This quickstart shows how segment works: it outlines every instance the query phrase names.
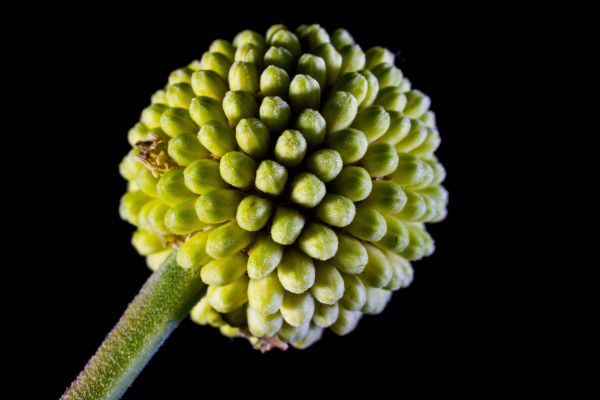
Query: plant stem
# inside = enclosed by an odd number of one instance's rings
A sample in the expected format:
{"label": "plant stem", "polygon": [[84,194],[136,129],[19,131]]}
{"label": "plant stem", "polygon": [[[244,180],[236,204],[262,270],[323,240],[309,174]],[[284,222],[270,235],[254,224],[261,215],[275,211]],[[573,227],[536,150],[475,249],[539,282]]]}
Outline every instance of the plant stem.
{"label": "plant stem", "polygon": [[61,398],[65,400],[78,399],[94,400],[119,399],[125,392],[153,355],[199,299],[204,288],[200,278],[200,268],[187,270],[176,264],[174,252],[157,271],[153,273],[94,355]]}

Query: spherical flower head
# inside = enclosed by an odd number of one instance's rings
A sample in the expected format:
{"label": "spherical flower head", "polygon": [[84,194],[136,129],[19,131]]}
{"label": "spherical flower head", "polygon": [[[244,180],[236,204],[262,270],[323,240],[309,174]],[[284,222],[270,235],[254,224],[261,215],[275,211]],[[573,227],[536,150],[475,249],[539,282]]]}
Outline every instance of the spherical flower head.
{"label": "spherical flower head", "polygon": [[442,185],[446,172],[434,154],[441,142],[429,96],[413,87],[395,63],[395,53],[379,46],[363,50],[348,31],[341,29],[329,32],[319,25],[303,25],[294,31],[278,23],[263,34],[246,29],[230,40],[216,39],[200,59],[170,73],[166,87],[156,92],[127,137],[133,148],[120,163],[120,174],[129,182],[119,208],[120,217],[137,227],[131,243],[154,270],[174,251],[179,266],[198,269],[207,290],[190,314],[195,323],[216,327],[226,337],[244,337],[260,351],[291,346],[304,350],[320,339],[326,329],[343,336],[356,328],[362,316],[382,313],[394,292],[409,285],[413,278],[412,262],[433,253],[435,245],[424,224],[442,221],[447,213],[448,194]]}

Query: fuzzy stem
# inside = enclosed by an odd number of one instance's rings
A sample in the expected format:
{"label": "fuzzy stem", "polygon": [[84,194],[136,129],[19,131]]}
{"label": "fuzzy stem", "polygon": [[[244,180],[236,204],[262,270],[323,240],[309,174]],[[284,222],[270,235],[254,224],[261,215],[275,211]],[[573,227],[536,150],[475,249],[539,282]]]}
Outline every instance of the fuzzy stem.
{"label": "fuzzy stem", "polygon": [[66,400],[77,399],[96,400],[119,399],[131,384],[157,350],[199,299],[204,288],[200,278],[200,268],[187,270],[176,264],[173,253],[157,271],[153,273],[94,355],[61,398]]}

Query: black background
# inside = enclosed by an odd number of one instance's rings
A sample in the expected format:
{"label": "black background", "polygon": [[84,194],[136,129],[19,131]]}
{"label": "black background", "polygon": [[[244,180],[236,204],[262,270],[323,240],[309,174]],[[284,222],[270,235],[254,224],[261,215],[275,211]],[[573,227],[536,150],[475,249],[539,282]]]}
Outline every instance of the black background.
{"label": "black background", "polygon": [[496,34],[509,35],[511,28],[489,29],[494,19],[490,10],[473,19],[466,10],[454,9],[452,15],[430,10],[396,10],[374,3],[363,8],[347,6],[331,13],[302,6],[292,10],[259,8],[241,10],[225,5],[220,9],[194,9],[171,4],[158,7],[152,17],[88,10],[76,17],[49,21],[40,30],[36,60],[45,66],[36,73],[44,93],[33,105],[38,117],[47,121],[34,140],[41,141],[36,158],[36,184],[44,194],[33,197],[31,207],[45,224],[36,234],[37,247],[28,254],[38,282],[34,304],[32,353],[36,358],[26,368],[43,380],[41,398],[57,398],[85,364],[150,273],[129,242],[133,228],[118,218],[117,207],[126,184],[118,173],[118,163],[130,147],[125,136],[154,91],[165,84],[169,72],[199,58],[215,38],[231,39],[240,30],[250,28],[264,33],[271,24],[283,22],[291,29],[302,23],[319,23],[329,30],[344,26],[364,49],[378,44],[399,52],[397,64],[417,87],[431,96],[443,140],[438,155],[449,173],[445,185],[451,191],[448,220],[430,227],[438,249],[433,256],[416,263],[415,280],[410,288],[398,292],[382,315],[363,318],[355,332],[341,338],[327,332],[319,343],[304,351],[257,353],[243,340],[229,340],[214,329],[184,321],[128,391],[124,399],[197,398],[207,389],[213,389],[222,396],[251,395],[279,396],[315,394],[317,382],[342,397],[345,391],[368,390],[381,395],[416,387],[422,394],[441,389],[474,391],[469,382],[493,380],[496,361],[506,344],[495,292],[500,261],[486,243],[502,229],[487,198],[494,198],[479,176],[496,174],[494,165],[485,161],[494,154],[495,127],[485,123],[488,111],[497,107],[496,93],[503,84],[498,64],[507,57],[513,57]]}

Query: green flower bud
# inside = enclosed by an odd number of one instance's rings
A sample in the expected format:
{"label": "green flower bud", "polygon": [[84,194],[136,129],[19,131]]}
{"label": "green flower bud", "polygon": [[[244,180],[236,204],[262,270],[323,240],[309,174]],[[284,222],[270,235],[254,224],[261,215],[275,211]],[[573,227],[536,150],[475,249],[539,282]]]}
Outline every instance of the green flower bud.
{"label": "green flower bud", "polygon": [[306,164],[308,170],[313,173],[322,181],[326,183],[334,179],[341,171],[343,167],[343,159],[337,151],[329,149],[323,149],[313,152],[308,158]]}
{"label": "green flower bud", "polygon": [[[437,159],[432,159],[427,161],[426,161],[432,168],[432,169],[434,173],[434,178],[431,184],[432,185],[438,185],[444,181],[446,176],[446,171],[442,164],[437,161]],[[447,196],[447,191],[446,194]]]}
{"label": "green flower bud", "polygon": [[427,211],[427,205],[423,196],[417,193],[410,191],[406,191],[407,200],[405,206],[401,212],[395,215],[396,217],[406,221],[415,221],[419,220],[424,216]]}
{"label": "green flower bud", "polygon": [[225,154],[220,161],[220,174],[224,181],[235,187],[243,189],[247,189],[254,183],[256,174],[257,164],[252,158],[240,152],[234,151]]}
{"label": "green flower bud", "polygon": [[296,68],[296,73],[301,74],[308,75],[314,78],[319,84],[320,88],[325,88],[327,81],[327,74],[325,61],[320,57],[315,55],[309,54],[302,54],[299,59]]}
{"label": "green flower bud", "polygon": [[130,181],[136,179],[136,178],[142,169],[145,169],[141,163],[136,160],[136,156],[140,153],[134,148],[125,156],[119,165],[119,172],[123,178]]}
{"label": "green flower bud", "polygon": [[384,88],[392,86],[396,87],[402,82],[403,78],[403,74],[401,70],[396,67],[392,64],[379,64],[371,70],[372,72],[377,78],[379,82],[379,88],[383,89]]}
{"label": "green flower bud", "polygon": [[225,324],[220,314],[212,308],[206,296],[204,296],[194,307],[191,312],[191,319],[195,322],[201,325],[205,325],[208,324],[214,327],[219,327]]}
{"label": "green flower bud", "polygon": [[410,150],[410,153],[419,157],[430,157],[437,149],[441,143],[441,139],[439,133],[437,129],[427,128],[427,136],[424,142],[414,149]]}
{"label": "green flower bud", "polygon": [[321,91],[318,83],[315,79],[308,75],[296,75],[289,85],[289,100],[291,105],[295,112],[299,112],[305,109],[318,109],[320,102]]}
{"label": "green flower bud", "polygon": [[371,143],[383,136],[389,128],[390,122],[390,116],[383,107],[375,105],[371,105],[358,112],[352,124],[352,127],[361,131],[366,135],[369,143]]}
{"label": "green flower bud", "polygon": [[329,43],[324,43],[318,47],[314,50],[314,54],[319,57],[323,59],[326,65],[326,82],[328,86],[333,85],[336,81],[340,73],[342,62],[342,57],[334,47],[334,46]]}
{"label": "green flower bud", "polygon": [[429,173],[433,173],[431,169],[427,169],[425,163],[418,158],[410,154],[398,152],[398,166],[395,171],[391,176],[392,180],[396,183],[404,187],[417,185],[429,179],[430,179]]}
{"label": "green flower bud", "polygon": [[258,108],[255,99],[251,94],[241,91],[228,91],[223,100],[223,108],[224,112],[227,117],[229,124],[233,126],[237,125],[240,120],[244,118],[254,117],[258,112]]}
{"label": "green flower bud", "polygon": [[190,84],[181,82],[173,84],[167,86],[166,94],[167,102],[170,107],[175,107],[187,109],[189,108],[191,101],[195,96],[194,92]]}
{"label": "green flower bud", "polygon": [[[424,176],[422,181],[421,182],[410,187],[411,190],[418,190],[423,189],[430,186],[433,182],[435,178],[435,173],[432,167],[429,163],[423,161],[424,172]],[[406,153],[402,153],[400,154],[404,154]]]}
{"label": "green flower bud", "polygon": [[139,254],[143,256],[148,256],[154,253],[160,252],[165,248],[159,236],[154,233],[144,230],[139,229],[134,232],[132,238],[131,243]]}
{"label": "green flower bud", "polygon": [[272,160],[263,160],[256,171],[255,185],[257,189],[265,193],[277,196],[282,193],[284,189],[288,174],[285,167]]}
{"label": "green flower bud", "polygon": [[314,207],[321,202],[326,193],[326,189],[325,184],[314,175],[309,173],[300,173],[294,177],[291,183],[291,190],[290,197],[293,202],[307,208],[311,208]]}
{"label": "green flower bud", "polygon": [[331,42],[335,48],[339,51],[347,45],[351,45],[355,43],[354,39],[348,31],[342,28],[338,28],[332,33],[331,38]]}
{"label": "green flower bud", "polygon": [[265,51],[264,49],[252,44],[247,44],[242,47],[237,49],[235,53],[235,61],[239,61],[255,65],[257,69],[262,69],[263,60]]}
{"label": "green flower bud", "polygon": [[285,251],[280,263],[277,269],[277,273],[279,280],[284,288],[289,292],[297,294],[304,293],[313,286],[315,279],[315,269],[311,258],[294,247],[288,247]]}
{"label": "green flower bud", "polygon": [[296,60],[300,55],[301,51],[301,47],[300,42],[297,36],[291,32],[285,29],[281,29],[274,33],[269,43],[272,46],[287,48],[293,56]]}
{"label": "green flower bud", "polygon": [[149,106],[142,111],[141,118],[141,122],[145,124],[149,129],[159,128],[161,124],[160,119],[162,114],[168,107],[167,105],[163,104],[154,103]]}
{"label": "green flower bud", "polygon": [[386,234],[377,244],[381,246],[398,253],[402,252],[407,247],[409,238],[408,235],[408,230],[404,223],[401,222],[398,218],[388,215],[385,216],[387,229]]}
{"label": "green flower bud", "polygon": [[160,123],[161,127],[165,133],[172,137],[176,136],[183,133],[196,133],[198,130],[198,126],[190,117],[188,110],[184,108],[169,108],[164,111],[160,118]]}
{"label": "green flower bud", "polygon": [[139,172],[136,178],[136,182],[140,190],[149,196],[153,197],[157,197],[157,186],[159,178],[154,176],[150,170],[144,167],[142,167]]}
{"label": "green flower bud", "polygon": [[409,262],[402,257],[392,251],[388,251],[384,252],[389,262],[392,267],[392,278],[388,284],[386,285],[384,289],[394,291],[406,286],[406,284],[409,278],[407,273],[408,269],[412,269]]}
{"label": "green flower bud", "polygon": [[134,225],[138,225],[139,218],[139,214],[143,206],[147,203],[153,199],[147,195],[143,192],[138,190],[139,191],[134,191],[125,193],[121,198],[120,202],[119,211],[120,217],[124,220]]}
{"label": "green flower bud", "polygon": [[[230,338],[234,338],[241,337],[242,335],[240,328],[233,327],[229,325],[224,325],[219,327],[219,332],[224,336]],[[244,308],[240,309],[241,310]]]}
{"label": "green flower bud", "polygon": [[409,131],[402,140],[397,143],[396,146],[397,151],[399,152],[407,153],[414,149],[418,148],[427,138],[428,133],[427,129],[423,123],[417,120],[412,119],[411,122],[411,126]]}
{"label": "green flower bud", "polygon": [[195,234],[180,246],[177,252],[177,264],[186,269],[196,268],[205,264],[212,259],[206,252],[206,246],[209,235],[212,231],[210,230],[205,230]]}
{"label": "green flower bud", "polygon": [[362,311],[364,314],[371,315],[376,315],[381,313],[385,308],[391,298],[392,293],[388,290],[377,288],[367,287],[367,300]]}
{"label": "green flower bud", "polygon": [[360,241],[348,235],[339,233],[338,236],[338,251],[332,260],[332,261],[340,271],[350,274],[360,274],[366,265],[368,260],[368,256],[365,248]]}
{"label": "green flower bud", "polygon": [[367,198],[372,189],[372,182],[368,173],[364,168],[353,166],[345,166],[338,176],[331,182],[329,188],[333,192],[344,196],[355,202],[361,201]]}
{"label": "green flower bud", "polygon": [[305,218],[298,210],[282,206],[279,206],[276,211],[273,220],[271,228],[271,236],[274,241],[283,245],[290,245],[297,239],[301,232],[305,222]]}
{"label": "green flower bud", "polygon": [[295,124],[295,128],[302,133],[307,143],[307,148],[313,148],[318,146],[324,141],[326,132],[326,124],[325,120],[318,111],[310,109],[305,109],[299,114]]}
{"label": "green flower bud", "polygon": [[148,136],[149,129],[142,123],[138,121],[128,132],[128,141],[131,146],[135,146],[137,142],[147,140]]}
{"label": "green flower bud", "polygon": [[398,155],[393,145],[386,143],[374,143],[368,147],[366,154],[361,160],[361,164],[368,172],[371,177],[381,177],[386,176],[395,171],[398,165]]}
{"label": "green flower bud", "polygon": [[234,62],[229,71],[228,78],[230,90],[235,91],[242,91],[254,95],[258,94],[259,88],[259,78],[257,70],[254,64],[238,61]]}
{"label": "green flower bud", "polygon": [[326,30],[321,27],[317,24],[314,24],[309,26],[301,32],[300,38],[303,43],[308,49],[311,52],[319,47],[324,44],[330,44],[330,39],[329,35]]}
{"label": "green flower bud", "polygon": [[306,153],[307,147],[307,143],[303,135],[299,131],[288,129],[281,134],[277,140],[274,151],[275,157],[278,162],[289,168],[297,167],[302,161]]}
{"label": "green flower bud", "polygon": [[383,252],[374,246],[364,243],[365,247],[367,251],[369,260],[364,270],[360,275],[360,279],[368,286],[376,288],[380,288],[386,286],[390,281],[392,277],[392,268],[387,258]]}
{"label": "green flower bud", "polygon": [[268,154],[270,150],[270,135],[269,130],[265,124],[261,120],[254,118],[247,118],[239,121],[238,125],[236,127],[236,140],[239,148],[252,157],[259,160],[265,158]]}
{"label": "green flower bud", "polygon": [[376,140],[376,143],[387,143],[395,145],[403,139],[407,135],[411,128],[411,124],[410,119],[403,116],[401,112],[395,111],[389,111],[388,113],[390,117],[390,124],[388,129],[383,136]]}
{"label": "green flower bud", "polygon": [[162,235],[166,235],[170,233],[164,222],[166,214],[169,210],[169,206],[159,200],[151,202],[155,204],[147,211],[145,219],[146,219],[145,226],[155,233]]}
{"label": "green flower bud", "polygon": [[426,209],[426,211],[422,217],[418,218],[418,221],[425,222],[429,222],[429,221],[437,216],[439,208],[438,204],[432,199],[430,197],[421,195],[424,201]]}
{"label": "green flower bud", "polygon": [[220,102],[222,101],[225,94],[228,90],[227,82],[215,72],[210,70],[200,70],[193,73],[191,80],[191,85],[196,96],[204,97],[208,97]]}
{"label": "green flower bud", "polygon": [[348,45],[341,49],[340,53],[342,57],[342,64],[340,70],[340,74],[344,74],[348,72],[352,72],[360,70],[365,67],[365,54],[362,50],[360,46],[356,44],[351,44],[353,45]]}
{"label": "green flower bud", "polygon": [[407,100],[406,97],[401,90],[397,87],[388,87],[379,90],[378,94],[374,102],[375,105],[380,105],[388,111],[395,111],[402,112],[405,108]]}
{"label": "green flower bud", "polygon": [[168,154],[179,166],[187,166],[196,160],[209,157],[210,153],[200,142],[198,137],[196,134],[188,133],[182,133],[168,141]]}
{"label": "green flower bud", "polygon": [[221,178],[219,168],[219,162],[209,159],[201,159],[193,162],[186,167],[184,171],[184,180],[186,185],[193,193],[200,194],[204,194],[212,190],[227,187],[227,183]]}
{"label": "green flower bud", "polygon": [[267,31],[266,35],[265,35],[267,43],[271,42],[273,36],[280,30],[288,30],[288,28],[283,24],[275,24],[270,27]]}
{"label": "green flower bud", "polygon": [[406,93],[407,102],[406,106],[404,110],[404,115],[410,118],[414,118],[415,119],[420,117],[426,113],[430,107],[431,101],[429,97],[420,91],[414,90]]}
{"label": "green flower bud", "polygon": [[340,307],[339,311],[339,315],[337,320],[330,328],[333,332],[341,336],[345,335],[349,333],[355,329],[363,314],[359,311],[350,311]]}
{"label": "green flower bud", "polygon": [[287,97],[290,80],[288,74],[285,70],[273,65],[269,65],[262,73],[260,77],[260,93],[264,96],[277,96],[281,98],[285,98]]}
{"label": "green flower bud", "polygon": [[251,30],[245,30],[238,33],[235,37],[233,41],[233,45],[237,48],[242,47],[247,44],[252,44],[259,47],[264,48],[266,47],[266,42],[263,36],[258,33]]}
{"label": "green flower bud", "polygon": [[184,174],[182,169],[172,169],[161,176],[157,184],[157,197],[170,206],[174,206],[180,203],[194,198],[196,196],[186,187],[184,179]]}
{"label": "green flower bud", "polygon": [[327,125],[327,133],[334,133],[350,126],[357,114],[358,107],[358,103],[356,99],[352,94],[345,92],[337,92],[332,95],[323,108],[322,113]]}
{"label": "green flower bud", "polygon": [[307,335],[302,339],[291,343],[296,348],[301,349],[305,349],[309,347],[321,339],[323,332],[323,328],[316,326],[311,326],[308,331]]}
{"label": "green flower bud", "polygon": [[409,79],[405,78],[404,78],[398,87],[398,88],[402,93],[406,93],[410,91],[412,87],[412,85]]}
{"label": "green flower bud", "polygon": [[215,189],[204,194],[196,199],[196,212],[200,221],[201,221],[207,224],[215,224],[222,223],[235,218],[236,214],[236,208],[241,201],[243,196],[238,191],[230,189]]}
{"label": "green flower bud", "polygon": [[314,284],[310,290],[315,299],[322,303],[322,304],[335,305],[339,299],[344,295],[344,281],[342,275],[333,264],[321,262],[316,263],[316,275]]}
{"label": "green flower bud", "polygon": [[276,313],[279,309],[283,301],[284,295],[284,289],[275,273],[271,273],[261,279],[251,279],[248,288],[249,307],[264,315],[268,315]]}
{"label": "green flower bud", "polygon": [[433,203],[435,203],[438,208],[441,206],[446,206],[448,202],[448,194],[444,187],[437,185],[439,186],[431,186],[424,189],[419,189],[418,193],[425,197],[429,198]]}
{"label": "green flower bud", "polygon": [[387,231],[386,222],[383,216],[378,212],[365,206],[356,206],[356,214],[352,223],[344,229],[356,237],[363,240],[376,242],[383,238]]}
{"label": "green flower bud", "polygon": [[316,209],[317,216],[324,222],[332,226],[339,227],[344,227],[350,224],[354,218],[356,211],[354,203],[349,199],[343,196],[332,194],[326,194],[323,200]]}
{"label": "green flower bud", "polygon": [[235,221],[231,221],[211,231],[206,244],[206,251],[212,258],[223,258],[231,255],[245,248],[251,243],[254,236],[254,232],[249,232],[240,228]]}
{"label": "green flower bud", "polygon": [[237,210],[236,219],[239,225],[244,229],[250,231],[257,231],[263,228],[266,224],[271,214],[272,205],[269,200],[253,195],[251,195],[244,198],[238,206]]}
{"label": "green flower bud", "polygon": [[312,322],[319,327],[326,328],[332,325],[337,320],[339,313],[339,307],[337,303],[329,304],[316,303],[315,311],[313,317]]}
{"label": "green flower bud", "polygon": [[311,326],[311,324],[307,323],[299,327],[295,327],[289,324],[284,321],[281,328],[277,334],[279,338],[289,343],[294,343],[298,342],[302,340],[307,336]]}
{"label": "green flower bud", "polygon": [[212,121],[217,121],[226,123],[227,119],[222,107],[221,102],[209,97],[199,97],[192,100],[189,112],[193,121],[200,127]]}
{"label": "green flower bud", "polygon": [[[168,234],[168,230],[164,227],[159,226],[156,222],[157,213],[153,213],[155,208],[160,207],[160,211],[165,209],[165,204],[156,199],[154,199],[146,203],[141,209],[138,218],[139,223],[139,227],[148,230],[161,234]],[[151,220],[151,215],[155,223],[152,227]]]}
{"label": "green flower bud", "polygon": [[315,306],[315,301],[311,294],[307,292],[306,293],[298,294],[286,292],[280,310],[283,319],[289,324],[296,327],[303,326],[311,320],[314,314]]}
{"label": "green flower bud", "polygon": [[367,81],[368,85],[366,94],[363,100],[359,105],[359,110],[369,106],[374,102],[378,94],[379,90],[379,82],[377,78],[370,71],[366,69],[362,69],[357,72],[362,75]]}
{"label": "green flower bud", "polygon": [[277,243],[273,241],[270,235],[261,235],[254,243],[249,252],[249,256],[247,268],[249,277],[252,279],[262,279],[271,273],[279,264],[283,255],[283,247]]}
{"label": "green flower bud", "polygon": [[281,97],[275,96],[268,96],[263,99],[259,110],[260,118],[267,126],[272,133],[277,133],[283,131],[288,125],[289,120],[291,116],[291,111],[290,107]]}
{"label": "green flower bud", "polygon": [[395,57],[393,53],[387,49],[382,47],[373,47],[366,51],[366,59],[365,68],[371,70],[378,65],[383,64],[394,65]]}
{"label": "green flower bud", "polygon": [[303,230],[301,235],[298,240],[299,246],[304,252],[313,258],[324,261],[333,258],[338,249],[338,239],[336,233],[330,228],[322,224],[313,222],[308,224]]}
{"label": "green flower bud", "polygon": [[196,200],[192,199],[181,203],[168,210],[165,216],[165,225],[167,229],[177,235],[186,235],[192,232],[197,231],[207,226],[204,223],[200,221],[197,215],[195,207]]}
{"label": "green flower bud", "polygon": [[281,328],[283,321],[283,319],[279,313],[268,315],[264,315],[257,311],[256,311],[249,307],[247,311],[248,328],[252,334],[258,337],[269,337],[275,335]]}
{"label": "green flower bud", "polygon": [[361,310],[366,302],[366,287],[358,276],[347,274],[342,274],[344,282],[344,294],[339,303],[345,309],[354,311]]}
{"label": "green flower bud", "polygon": [[246,270],[247,256],[238,252],[229,257],[209,261],[201,270],[201,280],[208,285],[219,286],[224,286],[236,281],[245,274]]}
{"label": "green flower bud", "polygon": [[247,296],[248,278],[243,275],[241,278],[225,286],[217,286],[209,285],[206,295],[211,306],[217,311],[221,313],[229,313],[243,306],[248,300]]}
{"label": "green flower bud", "polygon": [[220,53],[212,52],[206,52],[202,56],[198,70],[210,70],[216,72],[222,79],[227,80],[229,70],[231,66],[231,60],[226,56]]}
{"label": "green flower bud", "polygon": [[217,39],[212,42],[209,48],[209,52],[215,53],[219,53],[225,56],[228,60],[232,61],[234,60],[235,48],[229,41],[221,39]]}
{"label": "green flower bud", "polygon": [[271,46],[267,51],[264,56],[263,62],[265,66],[273,65],[280,68],[285,70],[289,73],[293,71],[294,65],[294,57],[292,53],[287,49],[283,47],[279,47]]}
{"label": "green flower bud", "polygon": [[402,210],[407,202],[407,198],[401,186],[392,182],[380,180],[374,180],[372,186],[372,190],[368,198],[361,203],[362,204],[374,209],[384,214],[396,214]]}
{"label": "green flower bud", "polygon": [[356,99],[359,104],[361,104],[365,98],[368,92],[368,81],[364,76],[357,72],[351,72],[343,75],[339,80],[332,92],[343,91],[352,94]]}
{"label": "green flower bud", "polygon": [[236,149],[235,133],[228,125],[220,121],[212,121],[203,125],[198,133],[198,137],[202,145],[217,157],[222,157],[227,153]]}
{"label": "green flower bud", "polygon": [[407,225],[409,234],[409,244],[399,255],[408,260],[418,260],[422,258],[425,254],[426,250],[426,245],[424,237],[421,233],[422,229],[413,225]]}
{"label": "green flower bud", "polygon": [[151,103],[154,104],[161,104],[165,105],[167,104],[166,93],[164,90],[157,90],[151,97]]}
{"label": "green flower bud", "polygon": [[346,128],[336,133],[330,137],[327,143],[328,147],[338,152],[342,158],[344,164],[350,164],[360,160],[366,152],[368,147],[368,141],[364,133],[356,129]]}
{"label": "green flower bud", "polygon": [[434,113],[431,109],[421,116],[420,115],[419,120],[423,122],[428,128],[432,128],[435,129],[437,128],[435,112]]}

